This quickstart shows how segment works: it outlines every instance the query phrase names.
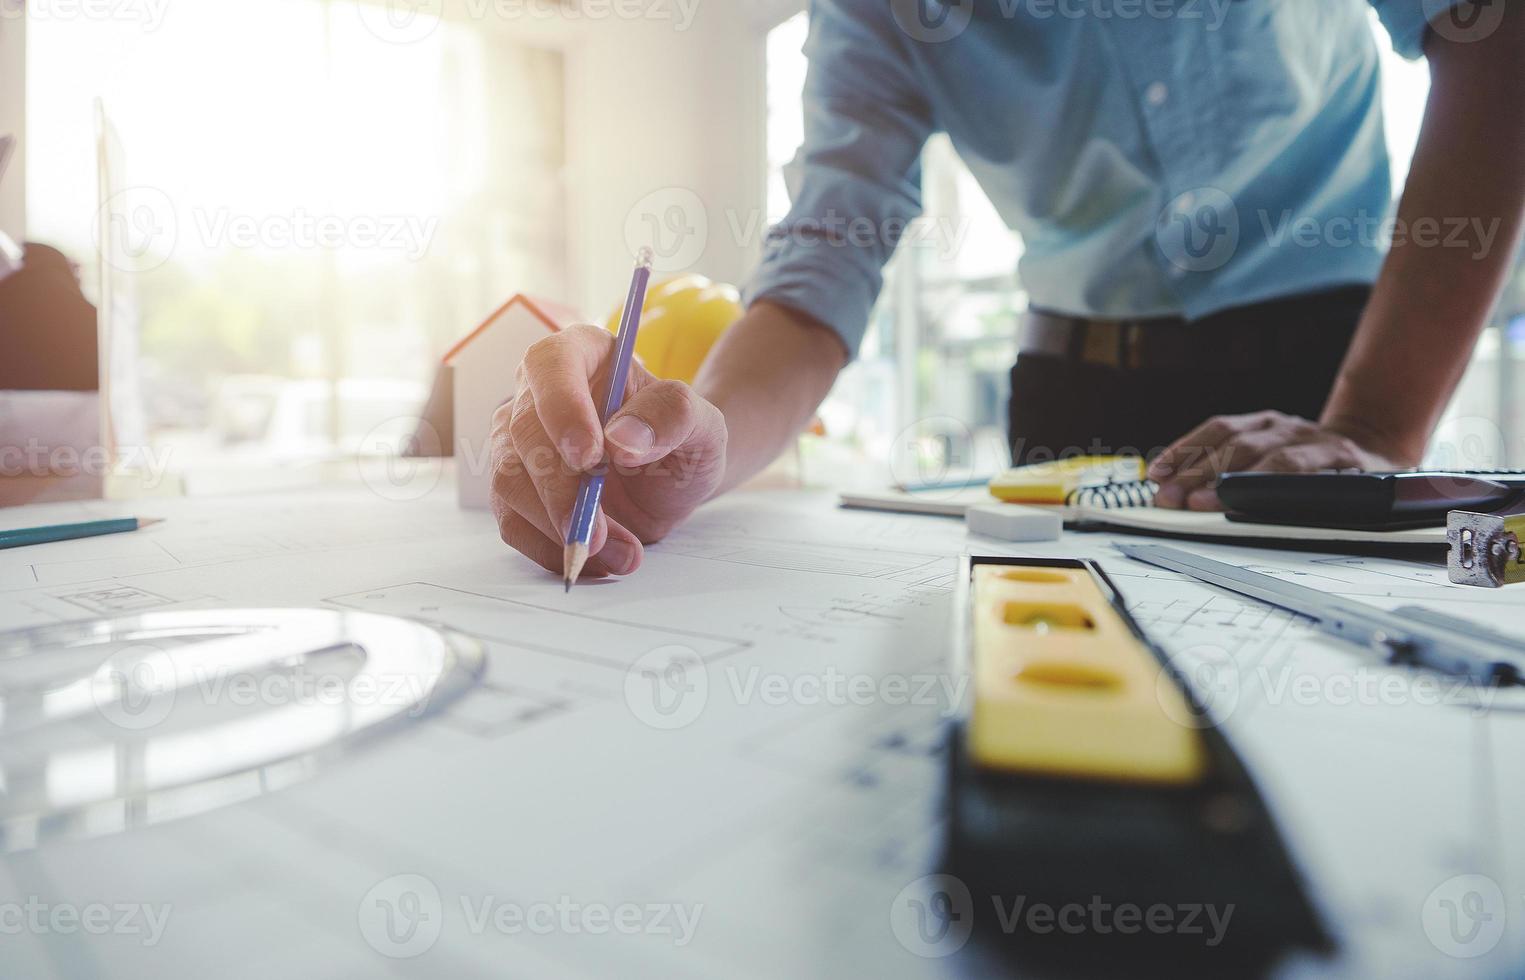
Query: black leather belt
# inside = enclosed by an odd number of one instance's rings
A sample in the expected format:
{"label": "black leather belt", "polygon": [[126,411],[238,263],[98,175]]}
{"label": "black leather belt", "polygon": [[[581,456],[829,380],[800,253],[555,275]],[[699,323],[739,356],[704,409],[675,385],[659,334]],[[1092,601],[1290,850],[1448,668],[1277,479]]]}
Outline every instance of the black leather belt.
{"label": "black leather belt", "polygon": [[1241,371],[1265,363],[1276,342],[1260,324],[1194,323],[1178,317],[1137,319],[1091,319],[1031,310],[1024,315],[1019,332],[1019,353],[1059,357],[1122,370],[1209,367]]}

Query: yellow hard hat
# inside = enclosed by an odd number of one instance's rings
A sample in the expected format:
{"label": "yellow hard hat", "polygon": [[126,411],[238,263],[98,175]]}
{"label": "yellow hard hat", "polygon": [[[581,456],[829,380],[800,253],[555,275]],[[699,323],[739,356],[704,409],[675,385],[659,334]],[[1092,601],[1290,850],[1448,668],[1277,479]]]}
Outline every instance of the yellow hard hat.
{"label": "yellow hard hat", "polygon": [[[733,286],[715,283],[701,275],[687,274],[653,284],[646,295],[640,329],[634,350],[647,369],[660,378],[692,383],[707,355],[721,335],[744,314],[738,289]],[[612,333],[617,333],[623,307],[616,307],[605,326]]]}

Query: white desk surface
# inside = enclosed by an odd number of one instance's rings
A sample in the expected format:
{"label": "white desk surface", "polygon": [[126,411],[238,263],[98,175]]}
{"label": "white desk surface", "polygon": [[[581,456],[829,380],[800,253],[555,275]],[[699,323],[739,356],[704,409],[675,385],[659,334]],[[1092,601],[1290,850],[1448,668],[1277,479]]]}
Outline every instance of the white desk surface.
{"label": "white desk surface", "polygon": [[[956,556],[975,544],[949,519],[839,511],[830,493],[745,493],[707,507],[628,580],[563,590],[500,543],[489,515],[457,511],[450,486],[429,480],[260,496],[49,506],[0,511],[0,528],[137,512],[170,520],[144,532],[0,553],[0,626],[8,630],[119,611],[264,606],[356,608],[441,621],[484,641],[490,665],[483,683],[449,709],[293,786],[189,817],[43,843],[0,857],[0,976],[13,977],[693,976],[943,976],[975,973],[962,956],[921,958],[897,940],[906,889],[929,871],[939,842],[940,734],[948,705],[949,617]],[[1284,963],[1287,977],[1508,977],[1525,971],[1525,694],[1500,691],[1492,703],[1430,703],[1434,685],[1322,639],[1293,617],[1117,557],[1106,537],[1069,534],[1060,542],[1009,552],[1101,558],[1144,627],[1203,683],[1234,744],[1256,777],[1342,943],[1338,957]],[[1441,568],[1367,559],[1193,546],[1196,550],[1379,604],[1429,603],[1514,632],[1525,626],[1525,593],[1450,587]],[[704,661],[704,690],[656,710],[636,665],[678,647]],[[137,907],[140,929],[12,928],[6,915],[27,908]],[[557,926],[513,928],[513,910],[560,909]],[[597,926],[604,913],[628,916],[635,935]],[[162,933],[148,935],[146,913],[162,916]]]}

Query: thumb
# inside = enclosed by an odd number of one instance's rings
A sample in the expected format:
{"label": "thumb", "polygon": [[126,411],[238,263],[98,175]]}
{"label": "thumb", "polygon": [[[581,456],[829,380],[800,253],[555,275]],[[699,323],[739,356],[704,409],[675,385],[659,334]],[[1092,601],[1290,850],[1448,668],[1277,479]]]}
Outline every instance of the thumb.
{"label": "thumb", "polygon": [[646,385],[630,398],[605,428],[606,447],[613,463],[626,466],[638,466],[661,459],[675,450],[689,445],[722,444],[725,430],[723,418],[718,408],[695,393],[689,385],[677,381],[661,380]]}

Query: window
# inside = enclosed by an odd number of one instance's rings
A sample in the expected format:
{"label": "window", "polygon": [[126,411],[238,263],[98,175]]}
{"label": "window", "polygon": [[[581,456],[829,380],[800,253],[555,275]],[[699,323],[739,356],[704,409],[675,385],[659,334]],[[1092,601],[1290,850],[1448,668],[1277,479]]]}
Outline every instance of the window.
{"label": "window", "polygon": [[123,232],[139,307],[146,420],[152,444],[172,451],[175,469],[321,459],[394,443],[410,430],[442,352],[523,282],[560,296],[566,287],[562,69],[560,54],[518,45],[477,24],[443,23],[407,44],[379,36],[359,6],[322,0],[231,0],[181,7],[152,28],[132,20],[34,18],[28,23],[29,237],[61,246],[93,277],[96,182],[92,102],[99,94],[120,139],[133,204]]}
{"label": "window", "polygon": [[[836,481],[919,483],[940,480],[956,471],[991,471],[1004,463],[1006,376],[1015,355],[1015,321],[1025,302],[1015,277],[1021,241],[1008,230],[944,136],[930,142],[924,157],[924,212],[887,268],[883,293],[875,308],[858,358],[844,371],[820,412],[827,440],[806,447]],[[803,12],[776,26],[768,38],[768,216],[772,223],[785,217],[790,204],[781,169],[794,157],[803,135],[802,96],[807,64],[802,49],[809,24]],[[853,464],[864,459],[888,461],[886,468],[865,470]]]}
{"label": "window", "polygon": [[[944,136],[930,140],[923,159],[925,212],[920,233],[909,235],[886,271],[886,283],[858,360],[845,371],[820,412],[828,435],[824,444],[806,447],[817,455],[889,461],[889,469],[859,474],[867,482],[922,482],[958,472],[987,472],[1005,462],[1004,429],[1017,321],[1027,302],[1015,272],[1022,250],[1020,238],[1008,230]],[[1525,351],[1525,265],[1523,261],[1432,444],[1431,463],[1474,468],[1525,466],[1525,398],[1517,394]],[[807,30],[806,14],[799,14],[773,29],[768,40],[769,217],[776,222],[787,212],[788,200],[781,171],[802,139],[800,99],[807,65],[801,49]],[[1428,66],[1404,61],[1392,53],[1386,34],[1372,17],[1383,59],[1385,109],[1396,191],[1406,177],[1429,89]]]}

